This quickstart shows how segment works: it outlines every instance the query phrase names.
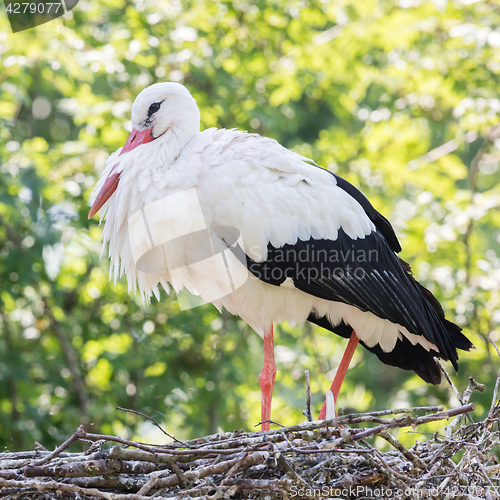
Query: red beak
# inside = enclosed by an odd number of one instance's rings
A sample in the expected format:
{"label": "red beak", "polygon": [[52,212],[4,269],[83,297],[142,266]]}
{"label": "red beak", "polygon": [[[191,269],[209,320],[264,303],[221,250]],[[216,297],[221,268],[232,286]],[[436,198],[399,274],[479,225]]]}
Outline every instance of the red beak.
{"label": "red beak", "polygon": [[[115,191],[118,185],[121,173],[113,173],[113,171],[117,165],[114,166],[109,175],[94,202],[89,213],[88,219],[91,219],[102,207]],[[133,129],[121,151],[120,155],[134,149],[138,146],[152,141],[156,138],[152,136],[152,127],[140,132],[135,129]]]}

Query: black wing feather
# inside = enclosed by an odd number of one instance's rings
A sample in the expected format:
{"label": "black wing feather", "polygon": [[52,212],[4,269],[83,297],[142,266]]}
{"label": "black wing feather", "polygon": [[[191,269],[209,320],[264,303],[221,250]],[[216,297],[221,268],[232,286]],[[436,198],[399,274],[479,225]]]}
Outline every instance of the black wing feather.
{"label": "black wing feather", "polygon": [[[268,245],[268,256],[265,262],[255,262],[247,256],[247,266],[251,273],[264,282],[278,286],[288,278],[292,279],[296,288],[319,298],[346,303],[405,327],[410,333],[422,336],[436,346],[439,352],[433,350],[427,351],[419,344],[413,345],[407,338],[398,339],[392,352],[384,353],[378,344],[373,347],[364,346],[387,364],[413,370],[428,383],[440,383],[441,373],[432,358],[437,355],[452,362],[456,370],[458,357],[457,349],[469,350],[475,346],[461,333],[461,328],[445,319],[443,310],[437,299],[413,277],[410,266],[395,254],[401,252],[401,246],[389,221],[373,207],[367,198],[355,187],[337,175],[326,171],[335,177],[336,185],[355,199],[375,226],[376,230],[363,238],[352,239],[340,228],[336,240],[299,240],[293,245],[285,245],[279,248]],[[309,320],[344,337],[350,337],[351,327],[345,324],[332,325],[326,317],[319,317],[312,311]],[[300,256],[301,252],[315,250],[324,250],[328,256],[333,252],[343,256],[334,262],[328,259],[288,259],[289,255]],[[377,258],[362,261],[356,253],[360,251],[366,256],[375,251]]]}
{"label": "black wing feather", "polygon": [[[408,266],[396,255],[380,232],[376,230],[363,238],[352,239],[340,228],[336,240],[299,240],[293,245],[288,244],[278,248],[268,245],[268,256],[265,262],[256,262],[247,257],[247,265],[252,274],[263,281],[278,286],[288,278],[292,279],[296,288],[311,295],[328,300],[343,302],[405,327],[410,333],[422,336],[437,347],[438,351],[430,354],[419,346],[413,346],[409,341],[399,345],[392,356],[376,347],[372,349],[385,363],[408,366],[408,362],[394,358],[411,348],[422,351],[418,357],[419,361],[414,368],[425,380],[437,380],[433,368],[422,369],[424,361],[432,363],[432,355],[439,355],[444,359],[451,360],[456,369],[458,357],[456,347],[469,349],[472,345],[460,332],[460,328],[445,320],[438,302],[431,293],[419,284],[408,271]],[[428,373],[425,379],[421,373]]]}

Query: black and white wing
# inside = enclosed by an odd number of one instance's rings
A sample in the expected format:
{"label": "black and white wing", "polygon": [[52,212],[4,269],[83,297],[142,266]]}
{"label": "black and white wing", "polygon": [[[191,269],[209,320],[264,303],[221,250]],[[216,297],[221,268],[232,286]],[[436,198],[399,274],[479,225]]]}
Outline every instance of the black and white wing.
{"label": "black and white wing", "polygon": [[397,256],[401,248],[391,225],[369,202],[360,192],[346,181],[335,175],[336,185],[358,202],[374,225],[374,229],[365,236],[354,238],[340,228],[335,239],[327,238],[297,239],[295,243],[277,247],[268,243],[266,260],[260,262],[247,258],[247,264],[250,272],[259,279],[274,286],[292,285],[303,292],[321,299],[343,303],[364,312],[368,312],[397,326],[397,339],[391,333],[391,329],[369,324],[365,321],[361,326],[347,323],[346,319],[316,310],[312,310],[308,320],[348,338],[354,328],[364,346],[378,356],[384,363],[406,369],[413,370],[427,382],[436,384],[440,382],[441,374],[432,357],[438,356],[451,361],[457,370],[457,348],[468,350],[473,346],[456,325],[446,320],[440,304],[431,293],[417,282],[411,273],[410,266]]}
{"label": "black and white wing", "polygon": [[[222,304],[253,325],[282,320],[299,321],[308,319],[343,336],[350,336],[353,328],[363,345],[376,354],[385,363],[416,371],[427,382],[436,383],[440,382],[440,372],[433,360],[435,355],[449,360],[457,367],[457,348],[468,349],[473,345],[462,335],[459,327],[447,321],[437,300],[413,278],[409,266],[396,255],[402,249],[391,225],[356,188],[343,179],[313,164],[305,158],[280,146],[276,141],[235,131],[219,131],[213,134],[211,147],[215,152],[210,170],[198,189],[202,199],[207,201],[210,223],[214,225],[237,228],[241,235],[248,270],[260,282],[279,287],[283,293],[256,287],[252,289],[252,296],[241,294],[232,303],[229,299]],[[255,299],[255,293],[262,293],[261,302]]]}

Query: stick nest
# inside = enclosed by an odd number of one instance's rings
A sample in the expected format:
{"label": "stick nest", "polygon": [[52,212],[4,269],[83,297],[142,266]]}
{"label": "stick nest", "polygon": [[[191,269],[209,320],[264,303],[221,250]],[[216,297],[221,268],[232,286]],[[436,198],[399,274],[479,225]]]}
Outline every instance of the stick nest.
{"label": "stick nest", "polygon": [[[166,445],[156,446],[127,441],[118,437],[88,433],[81,427],[64,443],[53,452],[39,451],[0,454],[0,496],[11,498],[60,498],[133,500],[194,498],[198,499],[263,498],[442,498],[499,498],[500,466],[493,450],[498,444],[500,404],[493,406],[488,416],[481,422],[458,424],[475,407],[471,402],[445,412],[439,407],[409,408],[340,416],[330,420],[310,422],[266,432],[247,433],[240,431],[209,436],[185,442],[175,441]],[[411,427],[416,429],[420,424],[454,418],[443,431],[425,442],[418,441],[411,449],[405,448],[389,431],[394,428]],[[93,445],[84,453],[68,453],[63,451],[77,440],[91,440]],[[380,436],[391,445],[391,450],[382,452],[372,447],[366,439]],[[103,450],[108,441],[116,444]]]}
{"label": "stick nest", "polygon": [[[165,445],[148,445],[112,436],[88,433],[83,426],[51,453],[40,446],[34,451],[0,454],[0,497],[18,499],[51,499],[55,498],[123,500],[226,499],[310,499],[317,498],[344,499],[365,498],[500,499],[500,465],[498,459],[500,424],[500,404],[497,400],[499,373],[490,410],[484,421],[474,423],[469,413],[475,408],[469,401],[472,391],[485,389],[471,378],[468,389],[461,396],[448,379],[462,406],[444,411],[442,407],[425,407],[387,410],[367,413],[344,415],[328,420],[306,422],[265,432],[249,432],[237,431],[207,436],[184,442],[176,439]],[[412,448],[406,448],[390,431],[397,428],[418,428],[421,424],[448,420],[447,425],[424,441],[417,441]],[[87,451],[79,453],[66,452],[70,445],[80,440],[92,443]],[[387,451],[379,451],[366,440],[378,437],[388,442]]]}

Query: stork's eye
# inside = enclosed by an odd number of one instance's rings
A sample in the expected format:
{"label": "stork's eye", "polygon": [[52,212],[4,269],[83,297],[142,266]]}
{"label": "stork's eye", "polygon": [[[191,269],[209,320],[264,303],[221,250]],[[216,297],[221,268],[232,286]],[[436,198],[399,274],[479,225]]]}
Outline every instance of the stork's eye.
{"label": "stork's eye", "polygon": [[148,118],[158,111],[163,101],[161,102],[156,102],[150,105],[148,112]]}

